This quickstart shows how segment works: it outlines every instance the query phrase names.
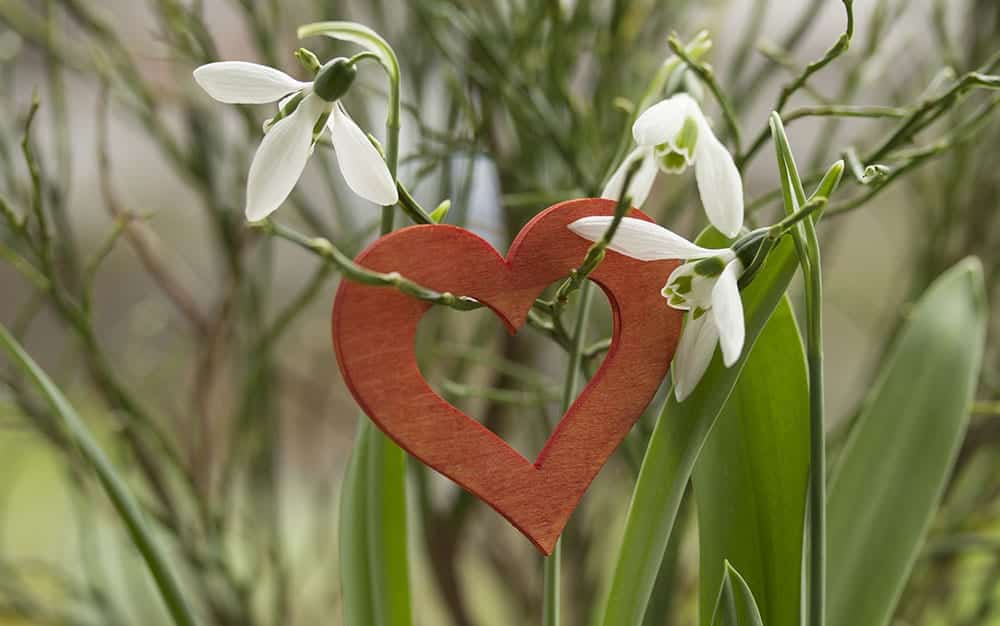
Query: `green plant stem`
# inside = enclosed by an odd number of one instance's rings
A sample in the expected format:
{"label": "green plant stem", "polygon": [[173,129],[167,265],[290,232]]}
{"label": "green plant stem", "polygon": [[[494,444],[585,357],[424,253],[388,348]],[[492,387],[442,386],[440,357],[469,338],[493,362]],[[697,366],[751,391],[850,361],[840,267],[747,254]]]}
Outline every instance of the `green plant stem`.
{"label": "green plant stem", "polygon": [[[582,359],[587,327],[592,299],[592,283],[586,282],[580,290],[580,308],[574,326],[562,396],[562,411],[568,410],[576,394],[579,378],[579,372]],[[556,543],[553,553],[546,559],[544,567],[543,626],[559,626],[561,622],[560,600],[561,564],[561,540]]]}
{"label": "green plant stem", "polygon": [[[360,476],[358,488],[367,491],[367,534],[370,586],[373,604],[373,621],[376,626],[407,626],[412,622],[409,579],[406,492],[406,454],[381,432],[376,431],[369,420],[362,420],[359,430],[359,441],[367,435],[368,443],[367,476]],[[400,120],[400,74],[397,56],[388,42],[372,29],[352,22],[318,22],[301,27],[298,31],[299,38],[322,35],[361,45],[377,57],[388,77],[385,161],[394,181],[397,173]],[[312,240],[323,257],[331,260],[350,278],[370,276],[370,272],[361,268],[327,242]],[[386,278],[398,287],[405,285],[416,288],[415,297],[432,293],[392,272],[376,280],[376,284]],[[380,234],[385,235],[393,230],[394,206],[384,206],[381,215]],[[438,293],[443,302],[469,300]]]}
{"label": "green plant stem", "polygon": [[[823,626],[825,621],[826,567],[826,491],[823,362],[822,283],[820,249],[815,227],[815,215],[808,215],[789,230],[795,241],[805,279],[807,329],[806,336],[809,383],[810,427],[810,461],[808,515],[809,531],[807,614],[809,626]],[[807,199],[779,113],[773,112],[770,121],[782,182],[786,213],[790,216],[782,222],[794,220],[796,215],[804,212],[819,199],[824,203],[839,181],[843,168],[842,162],[834,175],[826,175],[819,191],[813,198]]]}
{"label": "green plant stem", "polygon": [[[438,292],[422,286],[404,277],[397,272],[381,273],[370,270],[356,263],[325,238],[310,238],[284,225],[270,221],[256,223],[255,226],[274,236],[290,241],[315,254],[334,267],[346,278],[367,285],[392,287],[419,299],[461,310],[481,309],[482,305],[474,299],[445,292]],[[391,229],[393,212],[390,207],[384,207],[382,227]]]}
{"label": "green plant stem", "polygon": [[[810,239],[808,251],[811,257],[811,270],[807,280],[808,290],[812,292],[807,317],[807,354],[810,385],[810,460],[809,512],[810,538],[809,617],[810,626],[823,626],[825,621],[826,539],[825,449],[823,359],[822,285],[819,248],[813,235]],[[807,234],[812,229],[812,217],[806,220]]]}
{"label": "green plant stem", "polygon": [[729,99],[722,90],[716,79],[714,72],[707,64],[698,61],[688,55],[683,44],[674,34],[668,38],[668,46],[701,80],[709,89],[721,107],[732,137],[735,153],[739,154],[741,150],[741,133],[737,115]]}
{"label": "green plant stem", "polygon": [[[778,101],[774,109],[780,114],[784,109],[793,94],[805,85],[812,76],[847,51],[853,38],[855,23],[853,9],[853,0],[841,0],[845,10],[846,18],[845,30],[821,58],[808,64],[798,76],[782,87]],[[745,152],[739,153],[735,160],[738,167],[742,170],[756,152],[764,143],[770,131],[766,126],[751,144],[751,148]],[[758,81],[753,81],[751,85],[756,85]]]}
{"label": "green plant stem", "polygon": [[142,556],[173,621],[178,626],[197,626],[198,622],[177,577],[167,559],[156,544],[139,505],[129,492],[125,483],[94,439],[78,414],[59,389],[1,323],[0,326],[0,343],[14,363],[32,379],[52,409],[62,420],[70,437],[88,463],[92,466],[108,496],[125,525],[129,535]]}

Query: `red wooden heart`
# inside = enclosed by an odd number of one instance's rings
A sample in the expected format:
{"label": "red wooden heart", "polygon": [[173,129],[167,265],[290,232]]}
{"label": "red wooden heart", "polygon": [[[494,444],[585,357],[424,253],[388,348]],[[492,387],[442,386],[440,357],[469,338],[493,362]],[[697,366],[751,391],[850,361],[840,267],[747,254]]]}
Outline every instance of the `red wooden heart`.
{"label": "red wooden heart", "polygon": [[[668,307],[659,292],[677,261],[641,262],[610,251],[591,277],[605,291],[613,313],[613,337],[605,361],[559,423],[533,464],[498,436],[454,407],[432,390],[418,369],[413,347],[419,320],[431,305],[391,289],[342,281],[336,297],[332,321],[335,350],[344,380],[361,408],[384,432],[408,452],[489,504],[523,533],[545,554],[549,554],[583,493],[653,397],[669,367],[681,328],[681,313]],[[546,286],[568,275],[583,259],[589,244],[566,228],[579,217],[613,214],[614,202],[601,199],[582,199],[560,203],[542,212],[520,231],[505,261],[486,241],[467,230],[447,225],[422,225],[401,229],[377,240],[358,257],[357,262],[376,271],[397,271],[427,288],[474,297],[495,311],[512,334],[523,325],[533,302]],[[632,216],[650,219],[636,210]]]}

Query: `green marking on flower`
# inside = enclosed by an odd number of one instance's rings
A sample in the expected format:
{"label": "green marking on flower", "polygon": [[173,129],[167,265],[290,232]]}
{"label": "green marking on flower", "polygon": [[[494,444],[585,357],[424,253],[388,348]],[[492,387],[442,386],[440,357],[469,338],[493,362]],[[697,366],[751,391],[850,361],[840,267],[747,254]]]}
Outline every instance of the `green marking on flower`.
{"label": "green marking on flower", "polygon": [[694,153],[698,137],[698,126],[696,121],[692,116],[686,117],[683,125],[674,142],[675,149],[682,154],[686,153],[689,160]]}
{"label": "green marking on flower", "polygon": [[710,257],[705,259],[695,262],[694,266],[694,270],[698,275],[708,277],[714,277],[720,275],[725,266],[725,261],[719,257]]}
{"label": "green marking on flower", "polygon": [[701,307],[696,307],[691,313],[693,321],[698,319],[708,311]]}
{"label": "green marking on flower", "polygon": [[679,173],[684,171],[688,164],[687,158],[681,153],[674,151],[670,151],[660,154],[659,159],[661,167],[666,171],[672,173]]}
{"label": "green marking on flower", "polygon": [[691,275],[678,276],[673,282],[674,290],[679,294],[686,294],[692,291],[693,276]]}

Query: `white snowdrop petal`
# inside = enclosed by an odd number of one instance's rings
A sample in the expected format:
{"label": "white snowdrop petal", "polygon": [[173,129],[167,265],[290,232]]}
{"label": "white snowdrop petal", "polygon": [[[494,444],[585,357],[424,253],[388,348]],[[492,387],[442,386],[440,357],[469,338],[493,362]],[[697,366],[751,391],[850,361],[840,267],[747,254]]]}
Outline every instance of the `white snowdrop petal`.
{"label": "white snowdrop petal", "polygon": [[246,216],[249,221],[258,221],[264,219],[280,206],[288,196],[301,176],[311,151],[313,128],[322,111],[324,104],[317,96],[307,96],[291,115],[275,123],[264,137],[251,165],[247,182],[247,193]]}
{"label": "white snowdrop petal", "polygon": [[678,402],[684,401],[697,386],[711,362],[718,339],[718,332],[712,311],[708,311],[696,319],[688,314],[673,361],[672,368],[674,383],[674,389]]}
{"label": "white snowdrop petal", "polygon": [[742,271],[742,263],[737,259],[727,265],[718,279],[712,291],[712,311],[717,326],[724,364],[729,368],[739,359],[745,340],[744,312],[738,285],[738,278]]}
{"label": "white snowdrop petal", "polygon": [[734,237],[739,234],[744,219],[744,202],[741,176],[730,153],[725,147],[712,133],[706,122],[699,128],[699,137],[696,148],[695,165],[696,180],[702,202],[709,220],[715,228],[728,237]]}
{"label": "white snowdrop petal", "polygon": [[656,174],[655,163],[653,163],[652,176],[645,180],[640,180],[645,169],[648,177],[648,162],[653,161],[651,150],[639,147],[628,154],[621,164],[615,171],[609,180],[601,194],[602,198],[616,200],[620,197],[627,171],[636,160],[642,159],[643,163],[640,167],[640,171],[634,176],[629,189],[629,194],[632,198],[633,206],[640,207],[647,197]]}
{"label": "white snowdrop petal", "polygon": [[347,185],[358,195],[379,205],[394,205],[398,200],[398,194],[395,183],[383,158],[364,132],[338,103],[334,108],[328,122],[338,163]]}
{"label": "white snowdrop petal", "polygon": [[253,63],[237,61],[227,61],[202,65],[193,72],[194,79],[210,96],[221,102],[235,104],[255,104],[275,102],[292,92],[303,89],[309,84],[301,82],[276,69]]}
{"label": "white snowdrop petal", "polygon": [[[630,257],[645,261],[665,259],[682,259],[699,258],[713,255],[720,251],[700,247],[663,227],[648,221],[625,217],[621,222],[608,248]],[[569,225],[571,231],[591,241],[597,241],[605,233],[613,218],[598,216],[580,218]]]}
{"label": "white snowdrop petal", "polygon": [[685,119],[690,116],[700,116],[700,110],[696,102],[687,94],[680,93],[651,106],[639,116],[633,126],[633,137],[638,145],[651,147],[666,143],[672,144],[678,134],[682,129]]}
{"label": "white snowdrop petal", "polygon": [[[643,205],[652,189],[657,174],[659,170],[656,160],[651,153],[645,158],[644,158],[633,178],[629,187],[628,194],[631,199],[632,206],[637,208]],[[613,199],[618,200],[617,195]]]}

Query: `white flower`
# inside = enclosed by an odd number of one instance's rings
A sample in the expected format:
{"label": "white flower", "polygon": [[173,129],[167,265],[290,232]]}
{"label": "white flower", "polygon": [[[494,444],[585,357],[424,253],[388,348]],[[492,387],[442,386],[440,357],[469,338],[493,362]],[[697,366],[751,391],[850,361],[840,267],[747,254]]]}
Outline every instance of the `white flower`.
{"label": "white flower", "polygon": [[[357,194],[377,204],[392,205],[399,201],[395,183],[381,155],[362,130],[347,113],[339,100],[353,79],[354,68],[341,59],[336,59],[323,66],[315,82],[301,82],[273,68],[246,62],[220,62],[203,65],[194,71],[194,79],[210,96],[224,103],[257,104],[279,102],[279,113],[274,123],[266,126],[266,133],[250,167],[247,182],[246,218],[251,221],[263,220],[282,204],[299,180],[318,137],[327,127],[330,131],[338,163],[348,186]],[[297,104],[292,112],[287,113],[286,108]],[[326,122],[316,130],[322,119]]]}
{"label": "white flower", "polygon": [[[608,248],[638,260],[680,259],[686,261],[671,273],[661,292],[670,306],[688,312],[684,328],[673,362],[674,389],[678,401],[683,401],[694,389],[704,374],[712,358],[717,342],[721,347],[724,365],[729,368],[739,359],[745,339],[744,317],[738,282],[746,266],[732,248],[716,249],[703,248],[654,223],[632,218],[623,218]],[[569,225],[570,230],[588,240],[597,241],[605,233],[613,217],[584,217]]]}
{"label": "white flower", "polygon": [[708,122],[696,101],[684,92],[653,105],[639,116],[632,129],[637,146],[625,159],[612,176],[602,193],[602,197],[618,200],[626,173],[634,161],[641,160],[641,164],[628,189],[634,206],[641,206],[648,196],[658,170],[670,173],[680,173],[693,164],[700,196],[710,223],[729,238],[737,235],[743,223],[744,205],[741,176],[728,150],[714,135]]}

